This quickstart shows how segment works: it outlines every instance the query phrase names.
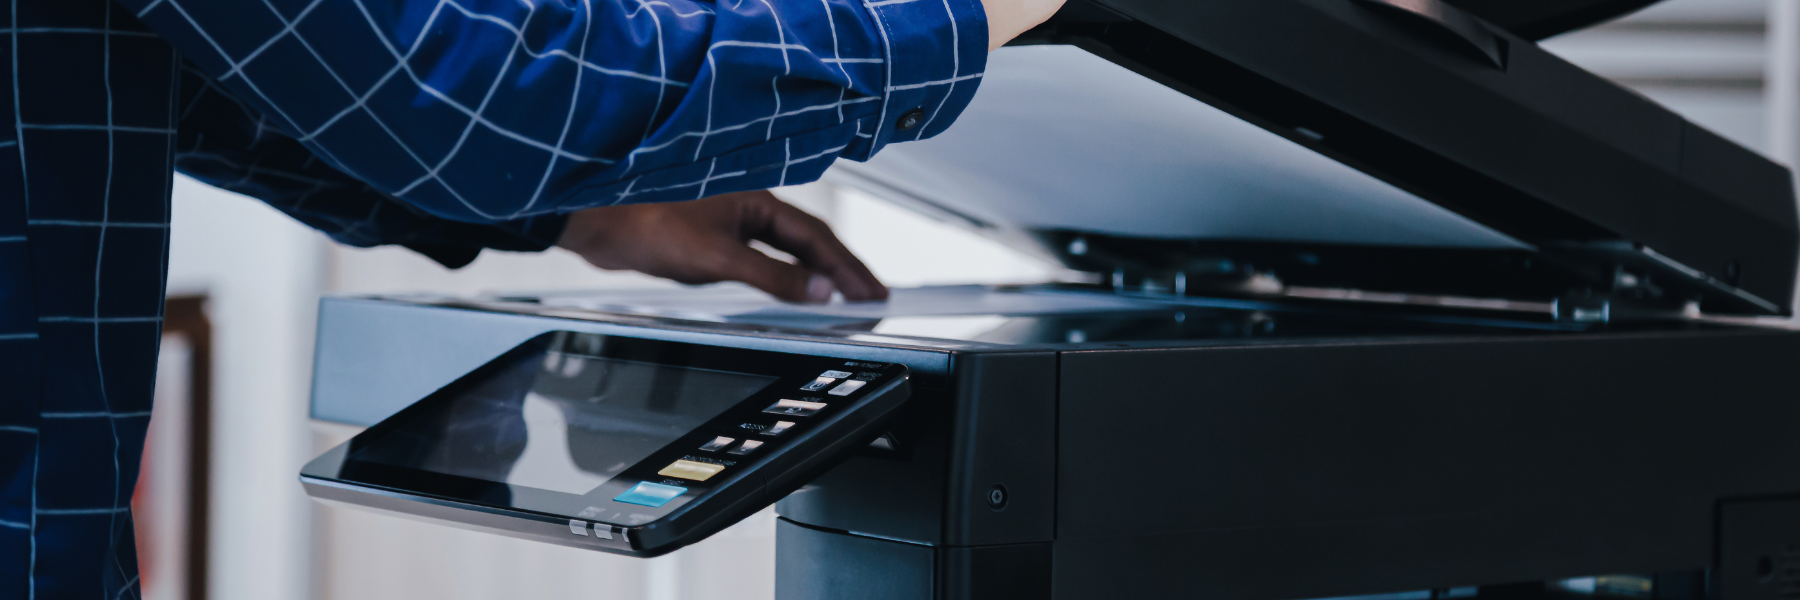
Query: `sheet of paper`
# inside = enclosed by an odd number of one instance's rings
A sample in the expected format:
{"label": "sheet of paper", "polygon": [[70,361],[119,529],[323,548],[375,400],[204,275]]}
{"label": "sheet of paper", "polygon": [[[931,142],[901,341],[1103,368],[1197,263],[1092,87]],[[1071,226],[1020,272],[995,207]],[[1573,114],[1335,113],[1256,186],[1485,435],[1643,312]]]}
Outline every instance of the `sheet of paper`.
{"label": "sheet of paper", "polygon": [[578,295],[551,296],[541,299],[544,305],[611,312],[721,322],[779,323],[818,326],[901,317],[1003,315],[1027,315],[1135,310],[1149,308],[1143,301],[1103,294],[1070,294],[1000,289],[984,286],[949,286],[893,289],[887,302],[837,302],[816,305],[783,303],[747,286],[733,284],[665,290],[637,290]]}
{"label": "sheet of paper", "polygon": [[1327,157],[1070,45],[1003,48],[992,54],[974,100],[948,130],[933,139],[889,145],[868,164],[840,160],[827,176],[939,217],[995,225],[985,232],[1050,229],[1153,238],[1295,241],[1462,247],[1517,248],[1523,244]]}

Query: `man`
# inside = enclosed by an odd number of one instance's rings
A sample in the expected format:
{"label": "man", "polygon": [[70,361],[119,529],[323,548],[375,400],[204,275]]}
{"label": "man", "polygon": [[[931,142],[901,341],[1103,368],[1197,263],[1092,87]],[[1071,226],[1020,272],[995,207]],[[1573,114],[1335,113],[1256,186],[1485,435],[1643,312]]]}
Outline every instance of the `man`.
{"label": "man", "polygon": [[[453,268],[470,262],[482,248],[538,251],[558,242],[603,268],[634,269],[687,282],[742,280],[786,300],[823,300],[836,288],[852,299],[882,299],[886,291],[822,224],[756,190],[815,180],[835,158],[866,159],[888,143],[929,137],[949,125],[972,95],[990,50],[1049,17],[1061,0],[368,0],[9,0],[0,48],[12,123],[0,135],[0,598],[136,597],[138,590],[129,501],[147,422],[160,328],[171,170],[256,197],[350,245],[402,244]],[[799,258],[798,266],[774,261],[744,246],[758,238]]]}

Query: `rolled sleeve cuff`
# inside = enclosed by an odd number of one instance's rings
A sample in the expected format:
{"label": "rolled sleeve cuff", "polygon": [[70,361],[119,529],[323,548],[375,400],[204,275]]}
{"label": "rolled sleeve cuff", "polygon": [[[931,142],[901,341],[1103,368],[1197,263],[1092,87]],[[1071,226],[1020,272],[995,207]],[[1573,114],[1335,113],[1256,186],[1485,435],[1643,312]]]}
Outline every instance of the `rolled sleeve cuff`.
{"label": "rolled sleeve cuff", "polygon": [[854,160],[867,160],[887,144],[933,137],[952,124],[973,98],[986,66],[988,33],[985,11],[978,0],[878,0],[864,3],[880,32],[885,49],[886,81],[879,123],[873,132],[864,131],[847,155]]}
{"label": "rolled sleeve cuff", "polygon": [[423,239],[408,240],[400,244],[427,257],[449,269],[459,269],[473,262],[484,249],[518,252],[539,252],[554,246],[566,225],[567,215],[544,215],[521,220],[491,225],[460,223],[448,223],[447,228]]}
{"label": "rolled sleeve cuff", "polygon": [[495,249],[532,252],[544,251],[554,246],[560,238],[567,224],[567,215],[550,214],[532,217],[525,220],[521,232],[521,237],[527,242],[521,247]]}

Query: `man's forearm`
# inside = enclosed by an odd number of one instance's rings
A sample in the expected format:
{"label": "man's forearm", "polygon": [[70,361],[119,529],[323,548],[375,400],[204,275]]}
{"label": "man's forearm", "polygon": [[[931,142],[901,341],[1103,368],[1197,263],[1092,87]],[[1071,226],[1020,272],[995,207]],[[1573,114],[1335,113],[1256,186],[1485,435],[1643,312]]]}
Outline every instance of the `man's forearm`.
{"label": "man's forearm", "polygon": [[987,15],[989,43],[990,51],[999,48],[1024,32],[1045,22],[1061,8],[1065,0],[980,0]]}
{"label": "man's forearm", "polygon": [[450,220],[424,213],[322,162],[296,140],[270,127],[266,118],[194,67],[183,68],[179,100],[175,168],[211,185],[253,197],[345,244],[354,246],[403,245],[451,268],[465,266],[484,249],[536,251],[550,247],[561,234],[564,216],[546,215],[492,224],[476,224]]}
{"label": "man's forearm", "polygon": [[719,4],[682,0],[517,3],[513,0],[321,0],[277,13],[268,3],[233,0],[120,0],[211,75],[335,167],[434,215],[471,222],[495,222],[615,203],[678,200],[799,183],[816,178],[835,158],[865,159],[887,143],[925,137],[947,126],[971,97],[986,61],[987,29],[980,0],[752,0]]}

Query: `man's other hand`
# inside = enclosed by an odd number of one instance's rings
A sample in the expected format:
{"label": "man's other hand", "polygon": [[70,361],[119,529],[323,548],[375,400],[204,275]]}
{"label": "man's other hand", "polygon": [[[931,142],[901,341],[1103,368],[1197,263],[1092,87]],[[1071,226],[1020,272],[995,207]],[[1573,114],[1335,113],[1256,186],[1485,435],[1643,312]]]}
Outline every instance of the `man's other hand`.
{"label": "man's other hand", "polygon": [[[632,270],[689,284],[740,280],[783,300],[794,302],[828,302],[835,287],[848,301],[886,299],[889,290],[841,243],[824,222],[780,200],[766,191],[722,195],[689,202],[616,206],[589,209],[572,213],[557,246],[573,251],[598,268],[613,270]],[[798,265],[778,260],[747,245],[755,239],[798,258]]]}
{"label": "man's other hand", "polygon": [[989,30],[990,51],[997,49],[1024,32],[1045,22],[1063,6],[1065,0],[980,0],[986,12]]}

